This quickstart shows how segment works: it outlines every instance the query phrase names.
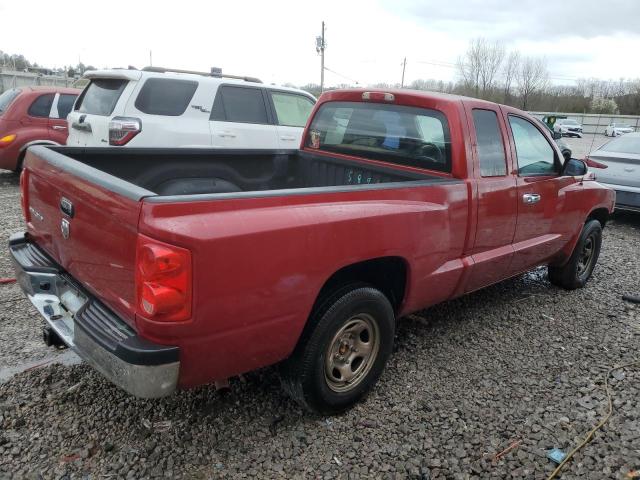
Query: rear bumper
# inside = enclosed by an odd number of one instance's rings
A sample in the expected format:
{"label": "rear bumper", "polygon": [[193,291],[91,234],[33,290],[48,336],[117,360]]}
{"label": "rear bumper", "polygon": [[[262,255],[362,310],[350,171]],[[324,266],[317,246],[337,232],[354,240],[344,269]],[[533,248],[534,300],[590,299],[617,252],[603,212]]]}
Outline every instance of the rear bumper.
{"label": "rear bumper", "polygon": [[640,211],[640,188],[637,187],[625,186],[604,183],[600,182],[604,185],[615,190],[616,194],[615,210]]}
{"label": "rear bumper", "polygon": [[10,237],[9,246],[17,280],[28,298],[59,337],[83,359],[113,383],[135,396],[145,398],[157,398],[171,394],[177,388],[180,365],[178,347],[159,345],[139,337],[131,327],[87,291],[23,234],[16,234]]}

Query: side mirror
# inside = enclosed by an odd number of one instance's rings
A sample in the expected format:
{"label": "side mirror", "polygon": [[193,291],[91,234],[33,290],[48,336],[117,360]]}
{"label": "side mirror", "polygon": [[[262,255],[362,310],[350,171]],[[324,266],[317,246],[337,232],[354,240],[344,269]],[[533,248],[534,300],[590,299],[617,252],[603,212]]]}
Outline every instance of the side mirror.
{"label": "side mirror", "polygon": [[563,176],[582,176],[587,174],[588,168],[585,162],[581,160],[575,159],[570,159],[564,162],[563,169]]}
{"label": "side mirror", "polygon": [[562,138],[562,134],[559,132],[553,131],[552,135],[554,140],[557,140]]}

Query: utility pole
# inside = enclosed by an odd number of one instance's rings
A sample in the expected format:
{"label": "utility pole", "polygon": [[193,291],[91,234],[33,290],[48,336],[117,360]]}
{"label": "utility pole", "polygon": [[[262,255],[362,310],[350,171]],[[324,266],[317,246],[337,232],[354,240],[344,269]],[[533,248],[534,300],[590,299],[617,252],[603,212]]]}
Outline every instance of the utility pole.
{"label": "utility pole", "polygon": [[402,63],[402,75],[401,84],[401,88],[405,88],[404,87],[405,72],[407,60],[405,56]]}
{"label": "utility pole", "polygon": [[326,47],[325,38],[325,23],[326,22],[322,21],[322,27],[321,36],[316,37],[316,49],[317,53],[321,55],[321,75],[320,88],[322,93],[324,89],[324,70],[325,72],[324,63],[324,52]]}
{"label": "utility pole", "polygon": [[149,53],[149,66],[153,66],[152,57],[152,50],[150,50]]}

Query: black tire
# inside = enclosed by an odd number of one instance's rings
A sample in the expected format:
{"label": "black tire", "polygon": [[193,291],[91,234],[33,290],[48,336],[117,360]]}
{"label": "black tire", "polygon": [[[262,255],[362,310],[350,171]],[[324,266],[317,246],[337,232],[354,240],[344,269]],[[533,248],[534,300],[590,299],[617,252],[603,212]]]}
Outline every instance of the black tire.
{"label": "black tire", "polygon": [[[354,284],[340,289],[320,303],[311,315],[308,323],[292,355],[280,367],[280,376],[284,388],[291,397],[308,411],[321,414],[334,414],[346,410],[364,397],[378,380],[392,351],[395,328],[395,315],[389,300],[381,291],[365,284]],[[354,335],[349,329],[353,325],[359,325],[358,321],[371,326],[365,339],[363,331]],[[347,375],[355,375],[351,382],[340,380],[341,374],[332,362],[340,362],[340,368],[348,369]],[[371,350],[365,357],[358,357],[358,346],[366,346],[361,350]]]}
{"label": "black tire", "polygon": [[601,247],[602,239],[602,227],[599,221],[595,220],[590,220],[584,226],[579,239],[570,258],[566,264],[560,267],[555,267],[549,266],[549,280],[553,284],[566,289],[571,290],[583,287],[590,277],[594,269],[598,259]]}

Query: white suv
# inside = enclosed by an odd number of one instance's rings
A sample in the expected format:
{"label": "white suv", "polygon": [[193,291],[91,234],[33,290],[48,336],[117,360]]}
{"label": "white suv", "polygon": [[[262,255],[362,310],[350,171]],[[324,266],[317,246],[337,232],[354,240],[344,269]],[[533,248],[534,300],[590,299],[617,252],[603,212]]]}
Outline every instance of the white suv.
{"label": "white suv", "polygon": [[67,142],[68,146],[197,147],[241,149],[295,149],[299,147],[304,126],[316,100],[312,95],[300,90],[263,84],[255,78],[222,75],[220,69],[212,69],[212,74],[148,67],[142,70],[132,69],[101,70],[88,72],[84,75],[89,81],[68,117],[69,135]]}

